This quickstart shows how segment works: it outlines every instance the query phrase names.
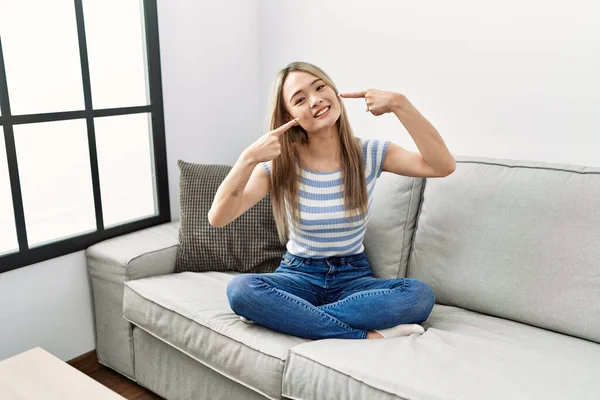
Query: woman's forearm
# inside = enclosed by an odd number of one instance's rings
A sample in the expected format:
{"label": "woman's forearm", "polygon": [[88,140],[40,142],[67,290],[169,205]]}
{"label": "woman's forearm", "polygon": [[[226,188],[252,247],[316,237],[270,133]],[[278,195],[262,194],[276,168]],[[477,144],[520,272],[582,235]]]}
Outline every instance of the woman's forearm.
{"label": "woman's forearm", "polygon": [[219,187],[215,195],[208,217],[210,224],[214,226],[225,226],[234,219],[242,203],[242,195],[244,190],[257,163],[257,162],[246,156],[246,152],[241,155]]}

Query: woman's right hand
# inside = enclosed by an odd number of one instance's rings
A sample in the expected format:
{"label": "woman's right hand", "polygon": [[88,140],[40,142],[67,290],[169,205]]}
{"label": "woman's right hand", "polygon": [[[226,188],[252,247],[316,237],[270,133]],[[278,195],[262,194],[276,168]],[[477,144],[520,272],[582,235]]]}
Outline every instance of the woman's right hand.
{"label": "woman's right hand", "polygon": [[279,139],[285,132],[298,123],[299,117],[286,123],[278,128],[267,133],[260,137],[259,139],[244,150],[243,155],[246,158],[257,164],[261,162],[270,161],[278,157],[281,153],[281,144]]}

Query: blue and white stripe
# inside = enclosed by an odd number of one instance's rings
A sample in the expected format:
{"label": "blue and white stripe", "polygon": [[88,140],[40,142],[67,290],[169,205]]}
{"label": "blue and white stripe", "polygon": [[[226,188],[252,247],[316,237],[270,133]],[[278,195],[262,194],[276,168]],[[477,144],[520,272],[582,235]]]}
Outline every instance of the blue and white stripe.
{"label": "blue and white stripe", "polygon": [[[371,140],[362,140],[363,159],[365,163],[365,175],[369,200],[367,215],[345,216],[344,195],[341,189],[341,171],[327,172],[318,172],[302,169],[299,179],[300,199],[300,227],[293,226],[289,209],[287,215],[290,228],[290,236],[286,249],[291,253],[301,257],[320,258],[356,254],[364,251],[363,240],[370,214],[372,202],[372,195],[376,180],[381,174],[389,141]],[[263,163],[266,172],[270,174],[271,162]]]}

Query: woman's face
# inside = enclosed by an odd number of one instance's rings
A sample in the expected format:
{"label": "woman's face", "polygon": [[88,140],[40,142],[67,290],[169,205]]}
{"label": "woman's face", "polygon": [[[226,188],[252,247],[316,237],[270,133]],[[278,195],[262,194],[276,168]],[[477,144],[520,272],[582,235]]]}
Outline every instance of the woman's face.
{"label": "woman's face", "polygon": [[285,108],[291,116],[291,119],[300,117],[299,124],[302,128],[308,132],[312,132],[333,126],[341,115],[341,109],[339,99],[333,88],[327,85],[324,81],[309,73],[300,71],[294,71],[288,75],[283,85],[282,92],[282,100]]}

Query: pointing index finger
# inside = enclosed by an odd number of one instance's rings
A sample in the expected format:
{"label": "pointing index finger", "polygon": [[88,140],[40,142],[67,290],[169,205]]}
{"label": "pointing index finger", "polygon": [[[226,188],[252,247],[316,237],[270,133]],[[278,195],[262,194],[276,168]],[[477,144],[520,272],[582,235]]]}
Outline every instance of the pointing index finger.
{"label": "pointing index finger", "polygon": [[295,126],[300,118],[296,118],[292,120],[273,130],[271,133],[272,134],[279,137],[288,130],[292,127]]}
{"label": "pointing index finger", "polygon": [[354,92],[344,93],[340,93],[339,96],[345,98],[361,98],[365,97],[365,96],[368,91],[366,90],[362,90],[364,91]]}

